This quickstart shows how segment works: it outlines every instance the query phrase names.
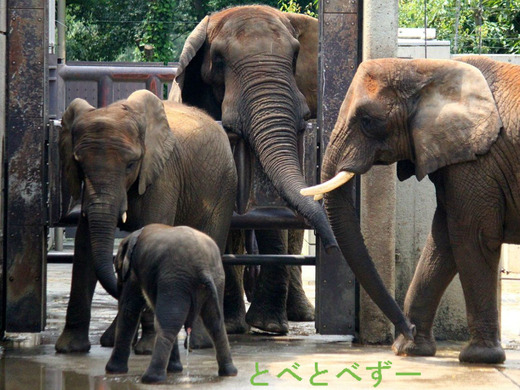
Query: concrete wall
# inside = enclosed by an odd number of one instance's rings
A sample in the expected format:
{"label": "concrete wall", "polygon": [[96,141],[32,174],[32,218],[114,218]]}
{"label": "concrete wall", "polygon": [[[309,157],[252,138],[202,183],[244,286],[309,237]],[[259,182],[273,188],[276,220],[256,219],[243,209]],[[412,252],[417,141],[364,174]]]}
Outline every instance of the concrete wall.
{"label": "concrete wall", "polygon": [[[397,180],[396,235],[396,300],[402,307],[405,295],[431,227],[431,223],[436,206],[435,189],[430,180],[426,178],[419,182],[413,177],[403,182]],[[444,295],[438,310],[434,325],[434,333],[437,339],[466,340],[468,334],[464,300],[459,278],[456,276]],[[399,39],[398,58],[425,58],[426,53],[427,58],[444,59],[450,59],[450,42],[431,40],[427,42],[426,51],[423,40]]]}

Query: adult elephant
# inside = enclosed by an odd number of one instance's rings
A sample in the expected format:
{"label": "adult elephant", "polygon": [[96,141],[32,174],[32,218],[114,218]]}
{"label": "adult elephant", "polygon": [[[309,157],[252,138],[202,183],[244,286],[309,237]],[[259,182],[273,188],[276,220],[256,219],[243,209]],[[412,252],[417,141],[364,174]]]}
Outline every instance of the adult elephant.
{"label": "adult elephant", "polygon": [[[304,129],[305,119],[316,115],[317,77],[318,23],[316,19],[300,14],[284,13],[267,6],[243,6],[224,10],[204,18],[188,37],[181,55],[175,81],[169,98],[203,108],[222,123],[224,128],[244,138],[254,152],[267,176],[281,196],[316,229],[326,250],[335,250],[337,243],[322,206],[298,193],[306,185],[301,171],[297,143],[298,133]],[[287,333],[286,301],[289,272],[285,266],[262,266],[253,301],[246,317],[248,323],[258,328],[277,333]],[[283,231],[259,231],[257,235],[260,253],[284,253],[288,250]],[[370,292],[386,302],[383,309],[402,331],[410,332],[403,315],[381,283]],[[363,265],[359,266],[358,273],[367,273],[365,280],[371,278],[376,269]]]}
{"label": "adult elephant", "polygon": [[61,161],[73,199],[81,199],[81,214],[75,240],[72,282],[65,327],[56,344],[57,352],[84,352],[90,349],[88,334],[92,298],[97,279],[113,297],[119,296],[112,262],[115,228],[132,231],[151,223],[162,223],[168,225],[187,225],[207,233],[224,250],[235,198],[237,181],[236,170],[227,135],[211,118],[200,110],[175,103],[162,101],[149,91],[141,90],[130,95],[127,100],[116,102],[105,108],[96,109],[82,99],[75,99],[64,112],[59,142]]}
{"label": "adult elephant", "polygon": [[359,229],[343,188],[333,189],[353,174],[362,174],[378,163],[388,164],[398,160],[398,177],[403,180],[414,174],[420,180],[427,174],[436,186],[437,205],[432,228],[405,299],[405,313],[418,328],[414,343],[399,337],[393,345],[398,355],[435,355],[436,347],[431,327],[441,296],[454,276],[459,273],[466,302],[470,339],[459,355],[461,362],[500,363],[506,359],[500,343],[497,290],[500,250],[502,243],[520,243],[519,181],[520,161],[520,67],[493,61],[483,57],[469,56],[458,61],[440,60],[408,60],[386,59],[365,62],[359,67],[345,98],[325,156],[323,182],[335,177],[311,193],[316,195],[332,189],[325,197],[326,209],[341,246]]}

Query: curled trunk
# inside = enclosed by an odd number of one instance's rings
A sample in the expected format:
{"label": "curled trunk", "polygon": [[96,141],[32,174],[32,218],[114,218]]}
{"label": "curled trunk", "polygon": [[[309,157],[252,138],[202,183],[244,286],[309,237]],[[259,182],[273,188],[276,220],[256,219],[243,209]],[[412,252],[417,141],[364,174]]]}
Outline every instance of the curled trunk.
{"label": "curled trunk", "polygon": [[[386,288],[369,254],[362,235],[359,222],[353,202],[352,194],[353,186],[352,180],[341,187],[325,194],[325,206],[332,229],[337,239],[342,253],[359,282],[371,298],[394,325],[399,332],[409,339],[413,339],[413,327],[406,318],[397,304]],[[334,158],[328,153],[325,159],[322,177],[322,183],[335,175],[335,165]]]}
{"label": "curled trunk", "polygon": [[300,190],[307,186],[302,173],[298,156],[297,138],[299,129],[303,124],[303,113],[306,107],[302,100],[293,91],[298,89],[288,81],[283,81],[288,77],[272,75],[262,77],[258,76],[249,82],[243,101],[246,121],[244,128],[250,129],[246,137],[254,150],[266,174],[282,197],[316,229],[326,250],[337,247],[337,243],[329,224],[324,210],[320,204],[300,194]]}

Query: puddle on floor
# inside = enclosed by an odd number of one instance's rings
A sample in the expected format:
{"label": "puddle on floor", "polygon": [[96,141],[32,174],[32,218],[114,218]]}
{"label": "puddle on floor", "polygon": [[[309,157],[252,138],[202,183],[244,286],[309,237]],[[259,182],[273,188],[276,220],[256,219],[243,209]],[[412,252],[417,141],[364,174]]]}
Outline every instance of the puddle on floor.
{"label": "puddle on floor", "polygon": [[[6,390],[121,390],[140,389],[146,387],[140,382],[141,375],[130,374],[126,375],[104,375],[94,376],[73,371],[61,370],[41,363],[37,363],[25,358],[0,358],[0,389]],[[176,374],[169,374],[167,379],[162,385],[184,385],[181,387],[190,387],[194,385],[217,383],[224,380],[216,374],[209,374],[209,369],[207,374],[192,374],[188,376],[182,373]]]}

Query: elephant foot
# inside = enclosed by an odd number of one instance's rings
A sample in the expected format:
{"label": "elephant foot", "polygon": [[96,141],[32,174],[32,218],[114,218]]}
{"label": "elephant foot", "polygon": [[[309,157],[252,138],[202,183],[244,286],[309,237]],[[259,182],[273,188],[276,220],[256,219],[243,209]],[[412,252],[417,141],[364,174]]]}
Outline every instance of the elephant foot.
{"label": "elephant foot", "polygon": [[170,373],[178,373],[183,371],[183,367],[181,363],[182,362],[172,362],[170,361],[167,368],[167,372]]}
{"label": "elephant foot", "polygon": [[228,363],[219,368],[218,375],[221,376],[237,376],[238,372],[237,368],[235,367],[233,363]]}
{"label": "elephant foot", "polygon": [[267,332],[283,335],[288,333],[289,329],[287,317],[285,313],[280,313],[277,315],[272,311],[259,311],[254,309],[254,304],[252,304],[249,310],[246,315],[246,322],[251,326]]}
{"label": "elephant foot", "polygon": [[478,342],[471,342],[463,348],[459,355],[459,361],[467,363],[502,364],[506,358],[505,353],[499,342],[485,341],[482,340]]}
{"label": "elephant foot", "polygon": [[105,370],[107,374],[126,374],[128,371],[128,365],[125,363],[119,363],[112,359],[110,359],[106,365]]}
{"label": "elephant foot", "polygon": [[434,356],[436,352],[436,345],[435,341],[433,337],[425,337],[420,335],[416,335],[414,341],[405,338],[401,333],[392,345],[392,349],[396,355],[403,356]]}
{"label": "elephant foot", "polygon": [[139,340],[134,347],[134,351],[136,355],[151,355],[153,350],[153,348],[155,341],[155,332],[153,333],[143,332],[140,339]]}
{"label": "elephant foot", "polygon": [[89,341],[88,335],[88,331],[86,332],[82,330],[73,330],[65,328],[56,343],[55,348],[58,353],[82,353],[89,352],[91,345]]}
{"label": "elephant foot", "polygon": [[141,378],[141,382],[145,384],[160,383],[166,381],[167,377],[166,373],[159,373],[147,370],[143,376]]}
{"label": "elephant foot", "polygon": [[113,347],[115,342],[115,338],[116,320],[114,320],[109,327],[102,335],[100,339],[100,343],[102,347]]}
{"label": "elephant foot", "polygon": [[241,316],[234,318],[226,318],[225,321],[226,330],[227,334],[244,334],[248,332],[249,332],[250,328],[245,319],[245,315],[241,315]]}
{"label": "elephant foot", "polygon": [[315,320],[315,309],[314,307],[305,295],[296,297],[291,297],[291,294],[289,294],[287,302],[287,317],[289,321],[293,321],[306,322]]}

